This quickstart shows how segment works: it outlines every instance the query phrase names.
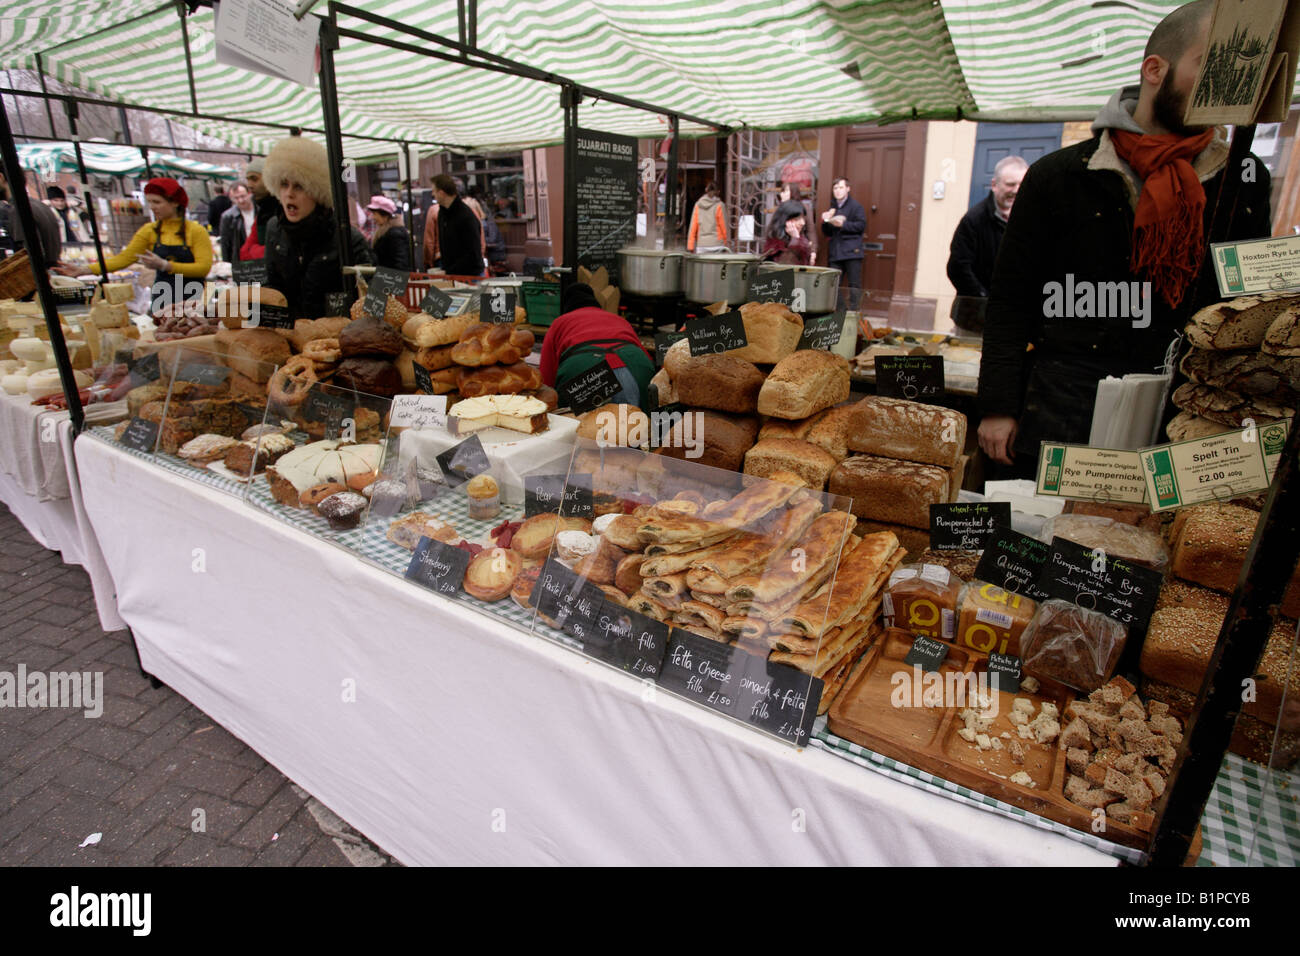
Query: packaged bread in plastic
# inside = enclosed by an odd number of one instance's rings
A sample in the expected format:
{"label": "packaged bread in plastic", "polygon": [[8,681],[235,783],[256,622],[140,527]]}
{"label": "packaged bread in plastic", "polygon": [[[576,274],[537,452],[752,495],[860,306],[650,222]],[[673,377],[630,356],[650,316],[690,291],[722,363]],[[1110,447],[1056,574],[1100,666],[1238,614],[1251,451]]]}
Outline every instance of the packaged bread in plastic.
{"label": "packaged bread in plastic", "polygon": [[1069,601],[1052,599],[1043,602],[1029,627],[1022,636],[1022,668],[1025,673],[1040,678],[1046,678],[1085,692],[1091,692],[1106,683],[1117,664],[1127,638],[1127,630],[1122,624],[1099,612],[1082,608]]}
{"label": "packaged bread in plastic", "polygon": [[1021,647],[1021,637],[1034,615],[1037,605],[1033,600],[983,581],[975,580],[963,586],[959,599],[957,643],[985,653],[995,653],[1019,656]]}
{"label": "packaged bread in plastic", "polygon": [[1061,514],[1045,522],[1038,537],[1049,544],[1054,536],[1064,538],[1090,550],[1100,549],[1109,557],[1163,572],[1169,564],[1169,555],[1163,539],[1155,532],[1109,518],[1091,515]]}
{"label": "packaged bread in plastic", "polygon": [[881,601],[886,627],[898,627],[918,635],[952,642],[956,636],[956,611],[962,582],[946,568],[933,564],[910,564],[898,568],[890,576],[888,590]]}

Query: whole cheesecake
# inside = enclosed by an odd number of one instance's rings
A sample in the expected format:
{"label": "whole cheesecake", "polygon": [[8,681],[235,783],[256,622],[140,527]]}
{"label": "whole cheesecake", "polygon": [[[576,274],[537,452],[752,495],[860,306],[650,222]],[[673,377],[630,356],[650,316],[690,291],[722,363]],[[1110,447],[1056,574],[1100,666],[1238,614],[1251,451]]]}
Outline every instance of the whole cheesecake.
{"label": "whole cheesecake", "polygon": [[548,426],[547,406],[540,399],[518,395],[491,395],[465,399],[455,404],[448,412],[448,427],[454,434],[464,435],[494,426],[510,429],[526,434],[533,434],[546,430]]}

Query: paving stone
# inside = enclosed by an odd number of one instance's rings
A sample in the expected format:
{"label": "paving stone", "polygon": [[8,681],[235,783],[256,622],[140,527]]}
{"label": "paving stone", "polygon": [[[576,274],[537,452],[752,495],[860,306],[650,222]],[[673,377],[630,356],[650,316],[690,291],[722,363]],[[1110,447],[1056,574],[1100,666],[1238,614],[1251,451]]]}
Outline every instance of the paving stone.
{"label": "paving stone", "polygon": [[301,807],[303,802],[286,783],[254,816],[232,839],[233,843],[256,850],[264,849],[271,841],[274,834],[283,828]]}
{"label": "paving stone", "polygon": [[58,775],[71,768],[83,755],[69,747],[55,747],[28,769],[9,778],[0,790],[0,807],[16,802],[35,793],[42,788],[50,784]]}
{"label": "paving stone", "polygon": [[[118,855],[119,864],[125,866],[148,866],[155,865],[158,858],[171,852],[185,839],[189,831],[159,824],[142,837],[120,851]],[[112,834],[105,834],[105,843],[112,838]]]}
{"label": "paving stone", "polygon": [[229,798],[253,775],[252,771],[232,762],[197,754],[192,754],[182,751],[178,755],[178,769],[174,778],[182,785],[202,789],[206,792]]}
{"label": "paving stone", "polygon": [[61,647],[79,634],[77,631],[68,627],[65,621],[50,620],[49,616],[58,616],[55,612],[66,610],[53,605],[46,605],[45,607],[34,610],[29,617],[30,626],[20,634],[23,639],[51,647]]}
{"label": "paving stone", "polygon": [[85,616],[81,608],[51,604],[31,615],[34,619],[57,627],[61,629],[67,629],[68,637],[75,633],[71,628],[72,624],[81,620]]}
{"label": "paving stone", "polygon": [[257,855],[254,865],[263,866],[293,866],[321,833],[314,825],[308,826],[296,818],[286,823]]}
{"label": "paving stone", "polygon": [[205,755],[233,761],[237,757],[247,753],[249,747],[218,724],[207,722],[195,728],[181,743],[185,748]]}
{"label": "paving stone", "polygon": [[87,752],[108,760],[116,761],[147,739],[143,734],[106,723],[102,718],[87,721],[91,726],[71,740],[71,745]]}
{"label": "paving stone", "polygon": [[[175,809],[168,817],[166,822],[170,826],[195,832],[203,832],[212,837],[224,841],[229,840],[256,812],[255,808],[238,804],[212,794],[196,792],[188,802]],[[195,824],[201,820],[203,831],[195,831]],[[196,817],[195,810],[203,810],[202,817]]]}
{"label": "paving stone", "polygon": [[174,850],[157,861],[159,866],[246,866],[254,860],[254,853],[244,848],[221,843],[203,834],[189,833]]}
{"label": "paving stone", "polygon": [[[147,734],[143,742],[136,748],[123,756],[120,762],[135,769],[142,769],[154,763],[159,757],[172,754],[178,743],[189,734],[191,726],[188,722],[178,720]],[[138,723],[130,728],[137,731]]]}
{"label": "paving stone", "polygon": [[56,783],[85,794],[104,799],[117,790],[131,778],[133,772],[128,768],[83,753],[74,765],[64,770],[54,778]]}
{"label": "paving stone", "polygon": [[[150,709],[130,728],[142,733],[149,734],[170,723],[179,715],[188,710],[191,706],[188,701],[173,692],[169,692],[155,704],[151,704],[148,700],[141,701]],[[134,699],[140,700],[139,696]]]}
{"label": "paving stone", "polygon": [[138,720],[148,711],[147,706],[130,698],[106,693],[103,705],[103,714],[98,720],[116,727],[126,728]]}
{"label": "paving stone", "polygon": [[233,799],[238,802],[257,807],[262,806],[286,782],[286,778],[274,766],[267,764],[234,793]]}
{"label": "paving stone", "polygon": [[333,839],[318,839],[313,841],[311,846],[294,864],[298,867],[347,867],[351,865],[349,860]]}
{"label": "paving stone", "polygon": [[32,827],[26,830],[0,849],[0,866],[16,866],[24,863],[32,856],[44,848],[53,839],[51,834],[37,827]]}
{"label": "paving stone", "polygon": [[0,847],[5,845],[29,829],[38,826],[57,805],[65,795],[64,791],[51,787],[43,792],[40,800],[32,800],[24,801],[0,814]]}

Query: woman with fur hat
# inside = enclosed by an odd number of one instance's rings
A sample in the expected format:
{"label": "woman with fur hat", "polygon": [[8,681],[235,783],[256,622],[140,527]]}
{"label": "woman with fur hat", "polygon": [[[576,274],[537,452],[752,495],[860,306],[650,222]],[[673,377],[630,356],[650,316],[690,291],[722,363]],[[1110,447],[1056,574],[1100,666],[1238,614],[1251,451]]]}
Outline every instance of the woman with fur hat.
{"label": "woman with fur hat", "polygon": [[[264,161],[264,177],[267,189],[280,200],[281,212],[269,225],[265,241],[268,278],[267,285],[286,296],[291,316],[297,318],[317,318],[326,315],[326,295],[344,290],[344,282],[339,261],[328,158],[324,146],[307,138],[291,136],[276,143]],[[350,247],[353,264],[369,264],[373,261],[364,237],[356,228],[350,226]]]}
{"label": "woman with fur hat", "polygon": [[[142,189],[155,221],[142,226],[119,254],[105,259],[109,272],[122,269],[136,261],[160,275],[177,274],[192,279],[204,279],[210,270],[213,257],[211,239],[203,225],[184,216],[189,202],[187,193],[174,178],[160,177],[149,180]],[[98,275],[99,263],[91,263],[89,270]]]}

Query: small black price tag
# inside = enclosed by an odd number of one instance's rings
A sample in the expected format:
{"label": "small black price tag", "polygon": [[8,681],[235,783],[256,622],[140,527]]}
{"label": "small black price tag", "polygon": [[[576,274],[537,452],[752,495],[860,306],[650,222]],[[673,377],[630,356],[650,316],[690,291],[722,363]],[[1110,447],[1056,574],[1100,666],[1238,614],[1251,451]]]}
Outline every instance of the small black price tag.
{"label": "small black price tag", "polygon": [[435,539],[422,536],[405,573],[405,577],[444,596],[456,596],[462,584],[470,558],[468,552]]}
{"label": "small black price tag", "polygon": [[621,390],[622,386],[615,375],[607,360],[602,360],[596,365],[572,379],[562,382],[558,390],[558,403],[560,407],[568,407],[576,414],[582,414],[601,406]]}
{"label": "small black price tag", "polygon": [[[651,418],[650,448],[668,447],[670,433],[685,416],[692,413],[687,406],[681,403],[672,403],[659,407]],[[698,421],[690,423],[696,425]]]}
{"label": "small black price tag", "polygon": [[293,330],[295,322],[287,307],[256,302],[251,304],[249,317],[244,323],[244,327],[251,328],[284,329]]}
{"label": "small black price tag", "polygon": [[428,395],[434,395],[434,388],[429,371],[417,362],[413,362],[412,366],[417,387],[421,391]]}
{"label": "small black price tag", "polygon": [[654,337],[655,347],[655,368],[662,368],[665,355],[668,349],[679,340],[688,337],[685,332],[670,331],[656,333]]}
{"label": "small black price tag", "polygon": [[716,316],[710,316],[689,320],[685,324],[686,335],[690,341],[690,351],[692,356],[721,353],[745,347],[748,343],[742,316],[739,310],[733,310]]}
{"label": "small black price tag", "polygon": [[436,318],[442,318],[446,316],[448,309],[453,301],[452,297],[442,290],[436,287],[430,287],[420,303],[420,309],[426,313]]}
{"label": "small black price tag", "polygon": [[129,360],[127,364],[133,387],[137,387],[159,379],[161,373],[160,364],[160,353],[154,352],[137,359]]}
{"label": "small black price tag", "polygon": [[968,550],[981,551],[985,549],[987,541],[998,527],[1011,527],[1010,502],[958,502],[930,505],[930,546],[937,550]]}
{"label": "small black price tag", "polygon": [[654,680],[659,676],[670,633],[668,625],[604,599],[597,616],[595,629],[584,642],[584,653],[644,679]]}
{"label": "small black price tag", "polygon": [[[245,418],[248,426],[259,425],[264,424],[266,409],[241,403],[236,403],[235,407]],[[269,424],[276,424],[275,419]]]}
{"label": "small black price tag", "polygon": [[483,291],[480,302],[480,320],[487,323],[515,323],[516,294],[499,287],[495,287]]}
{"label": "small black price tag", "polygon": [[533,592],[533,600],[538,612],[554,621],[559,628],[585,644],[597,633],[600,612],[605,601],[604,596],[597,586],[589,583],[551,556],[547,560],[540,573]]}
{"label": "small black price tag", "polygon": [[801,746],[808,742],[824,688],[824,682],[788,665],[771,662],[765,658],[747,654],[741,654],[746,669],[739,683],[736,715],[745,722]]}
{"label": "small black price tag", "polygon": [[325,297],[326,305],[326,311],[329,316],[348,316],[350,312],[350,307],[354,297],[353,293],[347,290],[327,293]]}
{"label": "small black price tag", "polygon": [[403,302],[409,279],[409,273],[379,266],[369,281],[363,307],[365,314],[375,318],[384,318],[387,300],[389,294]]}
{"label": "small black price tag", "polygon": [[309,392],[301,407],[301,418],[307,422],[321,422],[326,424],[326,439],[337,439],[343,419],[351,415],[355,407],[354,403],[345,397],[327,393],[318,387]]}
{"label": "small black price tag", "polygon": [[1038,601],[1046,597],[1037,582],[1048,557],[1049,545],[1015,531],[1011,527],[1002,526],[986,539],[985,549],[976,567],[975,577],[1003,589]]}
{"label": "small black price tag", "polygon": [[177,380],[205,386],[218,386],[225,382],[232,371],[228,367],[197,363],[189,363],[182,367],[176,375]]}
{"label": "small black price tag", "polygon": [[948,644],[921,635],[917,635],[911,648],[905,657],[903,662],[905,666],[912,667],[919,665],[924,671],[938,671],[947,656],[949,648]]}
{"label": "small black price tag", "polygon": [[131,420],[120,439],[121,444],[145,453],[154,453],[159,430],[159,424],[137,417]]}
{"label": "small black price tag", "polygon": [[842,311],[814,318],[805,317],[803,332],[797,346],[798,349],[808,349],[828,351],[838,344],[843,334],[844,328],[845,313]]}
{"label": "small black price tag", "polygon": [[758,270],[752,279],[747,297],[749,301],[759,303],[774,302],[790,307],[794,297],[794,269],[773,269],[766,271]]}
{"label": "small black price tag", "polygon": [[1129,628],[1144,630],[1153,612],[1163,578],[1158,572],[1114,558],[1100,551],[1089,549],[1063,538],[1055,537],[1050,545],[1047,559],[1036,584],[1046,597],[1069,601],[1083,608],[1103,613]]}
{"label": "small black price tag", "polygon": [[996,653],[991,653],[988,658],[987,667],[990,685],[993,690],[1016,694],[1020,690],[1021,674],[1021,659],[1015,656]]}
{"label": "small black price tag", "polygon": [[658,684],[703,706],[728,715],[736,716],[739,705],[739,687],[746,664],[737,658],[749,657],[747,653],[731,645],[722,644],[676,626],[671,633]]}
{"label": "small black price tag", "polygon": [[237,284],[243,285],[250,284],[266,284],[268,279],[268,262],[264,259],[232,261],[231,265],[232,273],[232,280]]}
{"label": "small black price tag", "polygon": [[875,361],[877,395],[920,402],[931,402],[944,394],[945,388],[943,357],[927,355],[903,356],[878,356]]}
{"label": "small black price tag", "polygon": [[473,434],[467,439],[438,455],[436,460],[449,486],[456,487],[477,475],[488,471],[491,465],[477,434]]}
{"label": "small black price tag", "polygon": [[593,517],[591,474],[556,474],[552,475],[524,476],[525,502],[525,517],[546,513],[558,513],[568,517]]}

